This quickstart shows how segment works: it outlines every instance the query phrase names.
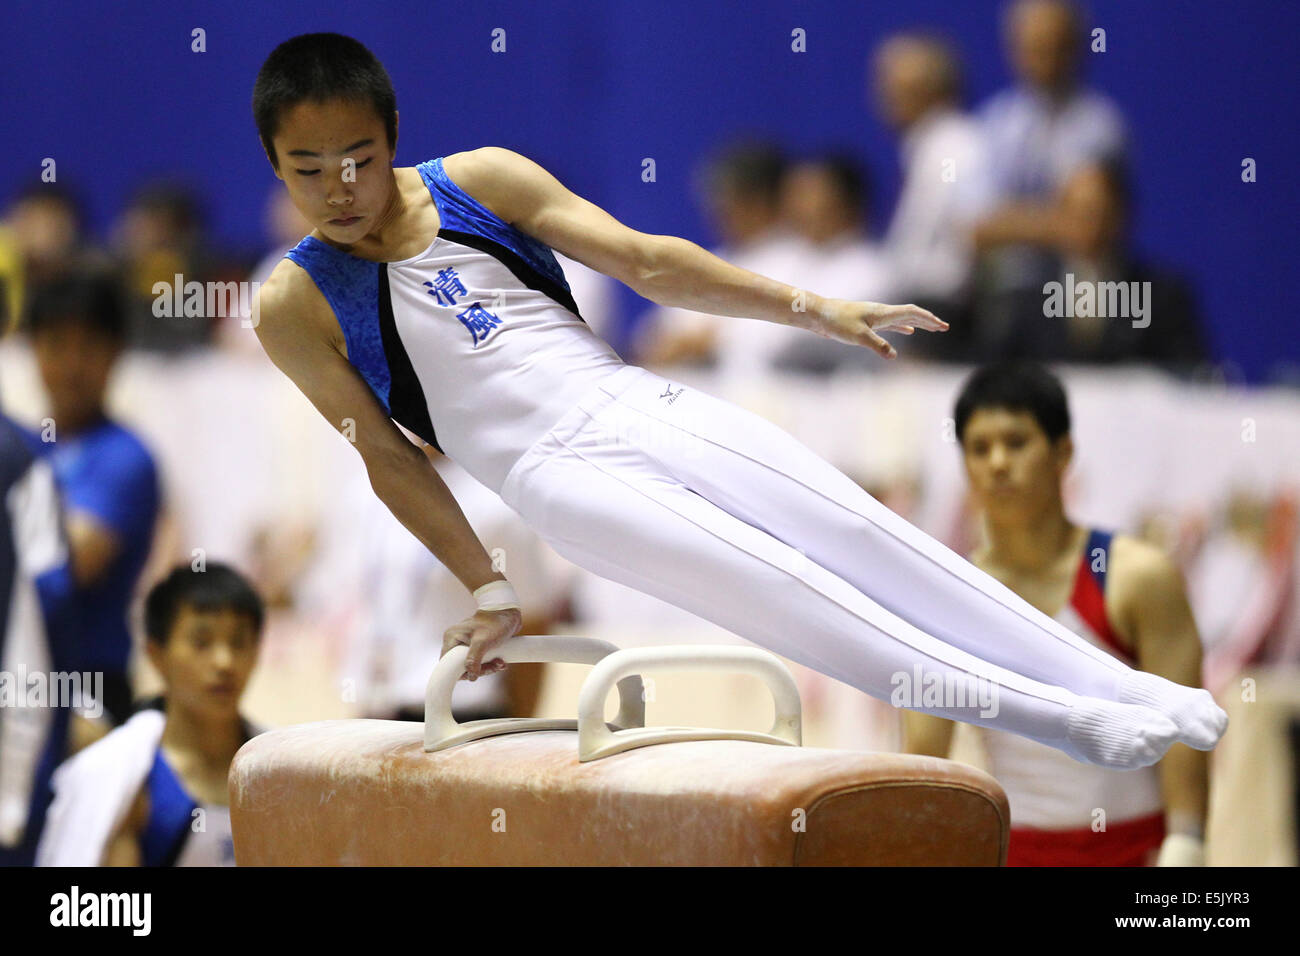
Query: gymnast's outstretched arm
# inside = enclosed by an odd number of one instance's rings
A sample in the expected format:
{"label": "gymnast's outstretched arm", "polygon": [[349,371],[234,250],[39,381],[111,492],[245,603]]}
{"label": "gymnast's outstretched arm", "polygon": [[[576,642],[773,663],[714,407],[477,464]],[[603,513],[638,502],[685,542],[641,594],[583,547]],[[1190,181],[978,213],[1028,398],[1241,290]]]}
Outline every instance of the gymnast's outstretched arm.
{"label": "gymnast's outstretched arm", "polygon": [[891,305],[826,298],[732,265],[694,243],[678,237],[640,233],[628,227],[597,206],[569,191],[542,167],[515,152],[497,147],[484,147],[475,151],[476,171],[471,193],[506,221],[568,257],[625,283],[640,295],[662,305],[717,315],[753,318],[801,328],[826,337],[868,347],[890,359],[897,353],[877,332],[893,330],[908,335],[918,328],[930,331],[946,331],[947,323],[915,305]]}

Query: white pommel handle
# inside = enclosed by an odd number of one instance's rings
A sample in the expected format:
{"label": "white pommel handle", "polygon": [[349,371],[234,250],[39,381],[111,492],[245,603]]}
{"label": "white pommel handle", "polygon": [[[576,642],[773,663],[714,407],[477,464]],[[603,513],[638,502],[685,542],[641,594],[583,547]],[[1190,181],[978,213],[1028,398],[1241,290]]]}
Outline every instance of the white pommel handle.
{"label": "white pommel handle", "polygon": [[[593,760],[635,748],[674,741],[697,740],[742,740],[784,745],[801,746],[801,704],[797,687],[789,670],[776,655],[755,647],[724,645],[681,646],[677,645],[620,650],[603,658],[588,675],[580,691],[578,710],[579,761]],[[753,674],[764,680],[773,696],[775,705],[775,720],[769,733],[739,730],[675,727],[643,727],[644,719],[636,727],[608,727],[603,718],[605,699],[615,682],[634,674],[664,669],[683,670],[720,670]]]}
{"label": "white pommel handle", "polygon": [[[467,645],[458,645],[443,655],[431,674],[426,687],[424,745],[425,752],[439,751],[458,744],[497,735],[542,730],[577,730],[577,720],[573,718],[491,718],[460,723],[452,715],[452,695],[457,682],[464,672],[469,649]],[[613,644],[599,639],[567,635],[515,636],[487,653],[484,661],[501,660],[507,663],[556,662],[595,664],[618,650]],[[640,677],[619,682],[620,710],[614,724],[618,729],[644,726],[644,695]]]}

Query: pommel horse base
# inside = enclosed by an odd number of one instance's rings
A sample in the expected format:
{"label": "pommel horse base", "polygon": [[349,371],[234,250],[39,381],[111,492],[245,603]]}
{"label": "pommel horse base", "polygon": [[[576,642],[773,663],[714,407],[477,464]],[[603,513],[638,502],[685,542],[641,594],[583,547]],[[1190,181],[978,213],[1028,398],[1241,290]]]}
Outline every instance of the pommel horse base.
{"label": "pommel horse base", "polygon": [[[509,662],[562,661],[596,664],[581,688],[577,720],[541,718],[454,721],[450,695],[464,667],[465,647],[444,655],[428,681],[425,723],[372,720],[336,720],[292,726],[260,734],[239,750],[229,774],[236,863],[247,865],[1002,865],[1005,859],[1010,817],[1005,793],[992,777],[972,767],[938,758],[800,747],[800,703],[793,679],[777,657],[757,648],[736,646],[653,647],[620,651],[607,642],[575,637],[516,637],[493,655]],[[771,732],[645,726],[640,675],[652,669],[741,669],[763,678],[777,703]],[[603,717],[606,694],[618,685],[620,713],[608,724]]]}

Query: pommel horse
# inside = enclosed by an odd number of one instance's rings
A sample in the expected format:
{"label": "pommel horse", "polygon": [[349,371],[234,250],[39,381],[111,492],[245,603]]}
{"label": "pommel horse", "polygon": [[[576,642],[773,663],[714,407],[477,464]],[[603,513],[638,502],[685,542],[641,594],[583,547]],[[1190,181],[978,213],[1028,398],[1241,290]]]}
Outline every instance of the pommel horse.
{"label": "pommel horse", "polygon": [[[991,776],[967,765],[931,757],[802,747],[800,697],[789,669],[774,655],[757,647],[718,645],[620,649],[600,639],[550,635],[513,637],[490,656],[510,662],[568,662],[594,665],[580,689],[577,718],[505,718],[457,722],[452,714],[451,695],[464,668],[467,647],[455,647],[440,659],[427,684],[425,723],[357,719],[308,723],[267,731],[244,744],[232,764],[229,780],[236,862],[242,865],[722,865],[1001,865],[1005,860],[1010,821],[1006,794]],[[768,732],[687,727],[646,727],[642,674],[652,670],[720,670],[748,672],[764,680],[775,701],[775,721]],[[620,708],[613,722],[604,720],[606,697],[617,686]]]}

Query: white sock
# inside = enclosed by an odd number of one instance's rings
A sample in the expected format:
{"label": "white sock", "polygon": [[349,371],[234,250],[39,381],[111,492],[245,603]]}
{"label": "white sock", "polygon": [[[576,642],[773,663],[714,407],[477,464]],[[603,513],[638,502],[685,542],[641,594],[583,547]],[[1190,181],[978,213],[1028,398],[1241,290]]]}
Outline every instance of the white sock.
{"label": "white sock", "polygon": [[1068,741],[1061,749],[1077,760],[1114,769],[1129,770],[1149,766],[1159,761],[1173,743],[1179,739],[1179,731],[1175,723],[1159,712],[1142,706],[1112,702],[1090,697],[1079,697],[1067,720]]}
{"label": "white sock", "polygon": [[1199,750],[1211,750],[1226,731],[1228,720],[1226,712],[1216,704],[1208,690],[1181,685],[1154,674],[1140,671],[1132,671],[1121,679],[1118,698],[1121,702],[1153,708],[1166,714],[1178,727],[1179,738],[1189,746]]}

